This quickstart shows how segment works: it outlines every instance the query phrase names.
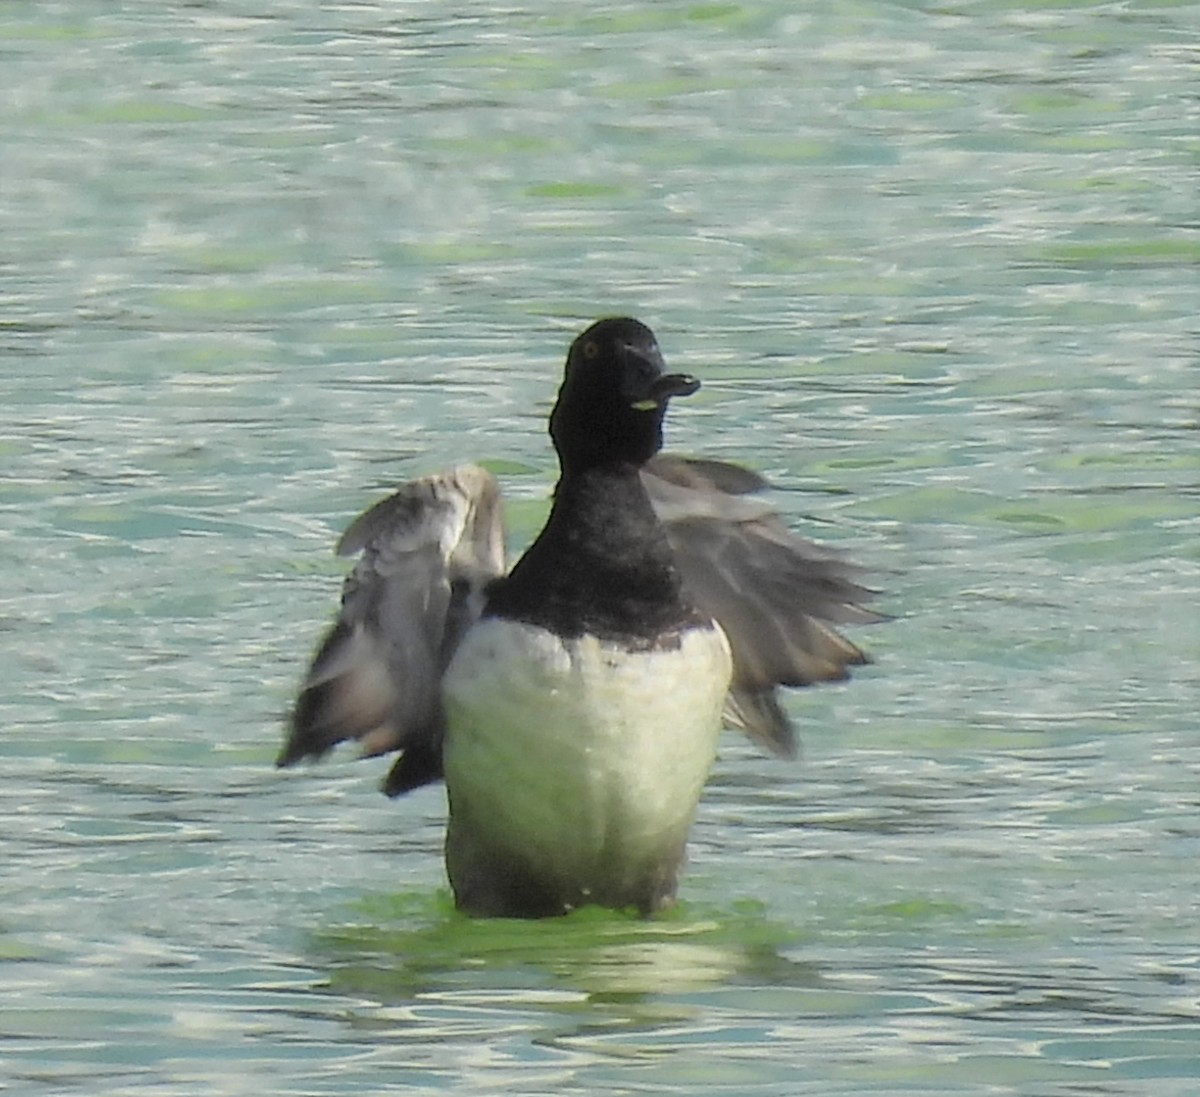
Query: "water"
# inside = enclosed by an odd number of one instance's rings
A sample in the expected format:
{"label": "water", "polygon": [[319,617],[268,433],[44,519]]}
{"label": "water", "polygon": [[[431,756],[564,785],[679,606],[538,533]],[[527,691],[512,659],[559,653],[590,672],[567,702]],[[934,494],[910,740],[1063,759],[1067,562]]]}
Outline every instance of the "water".
{"label": "water", "polygon": [[[1198,929],[1198,492],[1195,5],[1163,2],[555,5],[295,4],[89,5],[8,3],[0,13],[3,422],[0,426],[3,909],[0,913],[0,1085],[13,1094],[544,1093],[1182,1095],[1200,1092]],[[474,456],[504,471],[517,544],[537,527],[554,470],[543,427],[566,342],[590,317],[630,311],[655,326],[668,360],[706,383],[669,426],[673,448],[745,461],[771,476],[788,520],[875,567],[893,622],[854,633],[878,660],[852,683],[792,697],[807,756],[785,766],[728,737],[698,820],[679,912],[648,925],[594,912],[551,924],[468,923],[450,912],[438,853],[444,805],[437,789],[392,805],[374,792],[379,770],[344,759],[298,774],[271,770],[281,715],[334,601],[342,566],[328,548],[346,519],[401,478]]]}

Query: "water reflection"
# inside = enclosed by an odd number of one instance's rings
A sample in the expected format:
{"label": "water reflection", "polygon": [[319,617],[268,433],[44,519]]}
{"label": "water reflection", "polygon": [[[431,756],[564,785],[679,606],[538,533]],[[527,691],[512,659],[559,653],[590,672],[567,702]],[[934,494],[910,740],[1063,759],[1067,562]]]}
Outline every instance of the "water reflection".
{"label": "water reflection", "polygon": [[783,951],[797,933],[771,920],[761,906],[750,902],[732,910],[702,912],[687,903],[660,918],[646,921],[627,914],[585,909],[564,918],[537,922],[514,920],[474,920],[455,912],[444,894],[434,910],[421,898],[380,895],[358,904],[359,922],[317,931],[312,943],[329,966],[331,989],[359,993],[365,991],[385,1002],[459,985],[465,976],[470,984],[537,985],[572,991],[595,1001],[637,1001],[662,995],[682,994],[750,977],[770,983],[818,981],[815,971],[786,957]]}

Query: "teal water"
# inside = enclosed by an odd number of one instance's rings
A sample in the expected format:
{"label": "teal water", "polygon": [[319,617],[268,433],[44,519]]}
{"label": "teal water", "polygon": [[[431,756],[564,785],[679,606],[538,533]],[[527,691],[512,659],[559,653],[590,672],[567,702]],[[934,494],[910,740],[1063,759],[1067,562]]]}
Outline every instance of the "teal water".
{"label": "teal water", "polygon": [[[11,1094],[215,1095],[384,1093],[1189,1095],[1200,1091],[1200,744],[1200,501],[1196,71],[1200,8],[1178,2],[700,3],[491,6],[406,3],[99,5],[70,1],[0,6],[0,347],[5,397],[0,406],[0,779],[0,1088]],[[543,427],[567,341],[590,317],[631,311],[656,328],[668,360],[706,385],[670,422],[672,447],[749,463],[772,478],[788,521],[874,567],[892,622],[854,633],[877,659],[850,684],[792,696],[806,757],[780,765],[728,735],[699,817],[680,911],[648,925],[592,912],[552,924],[467,923],[449,911],[439,853],[444,803],[437,789],[391,804],[374,791],[380,769],[345,758],[298,774],[271,769],[282,714],[335,599],[342,568],[329,549],[345,520],[402,478],[472,456],[504,471],[517,545],[537,526],[554,469]]]}

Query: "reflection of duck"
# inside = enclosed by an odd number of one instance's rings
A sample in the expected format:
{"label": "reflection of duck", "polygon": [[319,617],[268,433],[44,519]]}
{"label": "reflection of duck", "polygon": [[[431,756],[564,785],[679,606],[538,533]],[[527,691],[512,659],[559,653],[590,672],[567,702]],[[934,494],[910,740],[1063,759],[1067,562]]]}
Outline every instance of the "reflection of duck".
{"label": "reflection of duck", "polygon": [[607,319],[590,326],[572,345],[549,428],[562,470],[548,522],[529,549],[505,577],[499,489],[489,473],[470,465],[409,483],[354,521],[340,541],[339,553],[363,555],[347,582],[340,616],[316,656],[295,708],[280,766],[323,753],[345,738],[359,739],[368,755],[401,750],[384,788],[392,796],[445,776],[451,806],[445,857],[457,904],[471,914],[549,916],[588,903],[653,911],[672,901],[686,837],[714,752],[722,717],[777,754],[794,754],[795,736],[775,697],[776,688],[840,678],[866,658],[830,624],[875,620],[850,564],[789,534],[771,508],[747,495],[766,485],[756,474],[728,464],[660,456],[662,424],[669,399],[697,391],[694,377],[667,373],[652,331],[633,319]]}

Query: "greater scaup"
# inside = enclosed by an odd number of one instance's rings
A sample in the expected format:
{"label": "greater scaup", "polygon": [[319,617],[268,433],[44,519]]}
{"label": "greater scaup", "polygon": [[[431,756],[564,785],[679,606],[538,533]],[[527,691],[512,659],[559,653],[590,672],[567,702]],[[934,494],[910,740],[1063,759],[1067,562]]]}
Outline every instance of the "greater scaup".
{"label": "greater scaup", "polygon": [[414,481],[355,520],[339,542],[338,552],[363,556],[346,583],[340,617],[320,647],[295,706],[279,766],[324,753],[342,739],[357,738],[368,755],[401,750],[384,787],[393,796],[444,776],[450,801],[445,860],[458,907],[475,915],[536,917],[560,914],[589,903],[650,913],[672,902],[688,831],[712,762],[722,717],[777,754],[795,754],[795,736],[776,698],[776,688],[839,678],[866,657],[830,624],[876,620],[852,566],[789,533],[769,506],[749,497],[766,482],[736,465],[661,456],[663,419],[670,399],[697,391],[696,378],[667,372],[653,333],[637,320],[615,317],[592,324],[572,344],[549,428],[562,470],[548,521],[534,542],[506,576],[499,492],[493,476],[473,465]]}

